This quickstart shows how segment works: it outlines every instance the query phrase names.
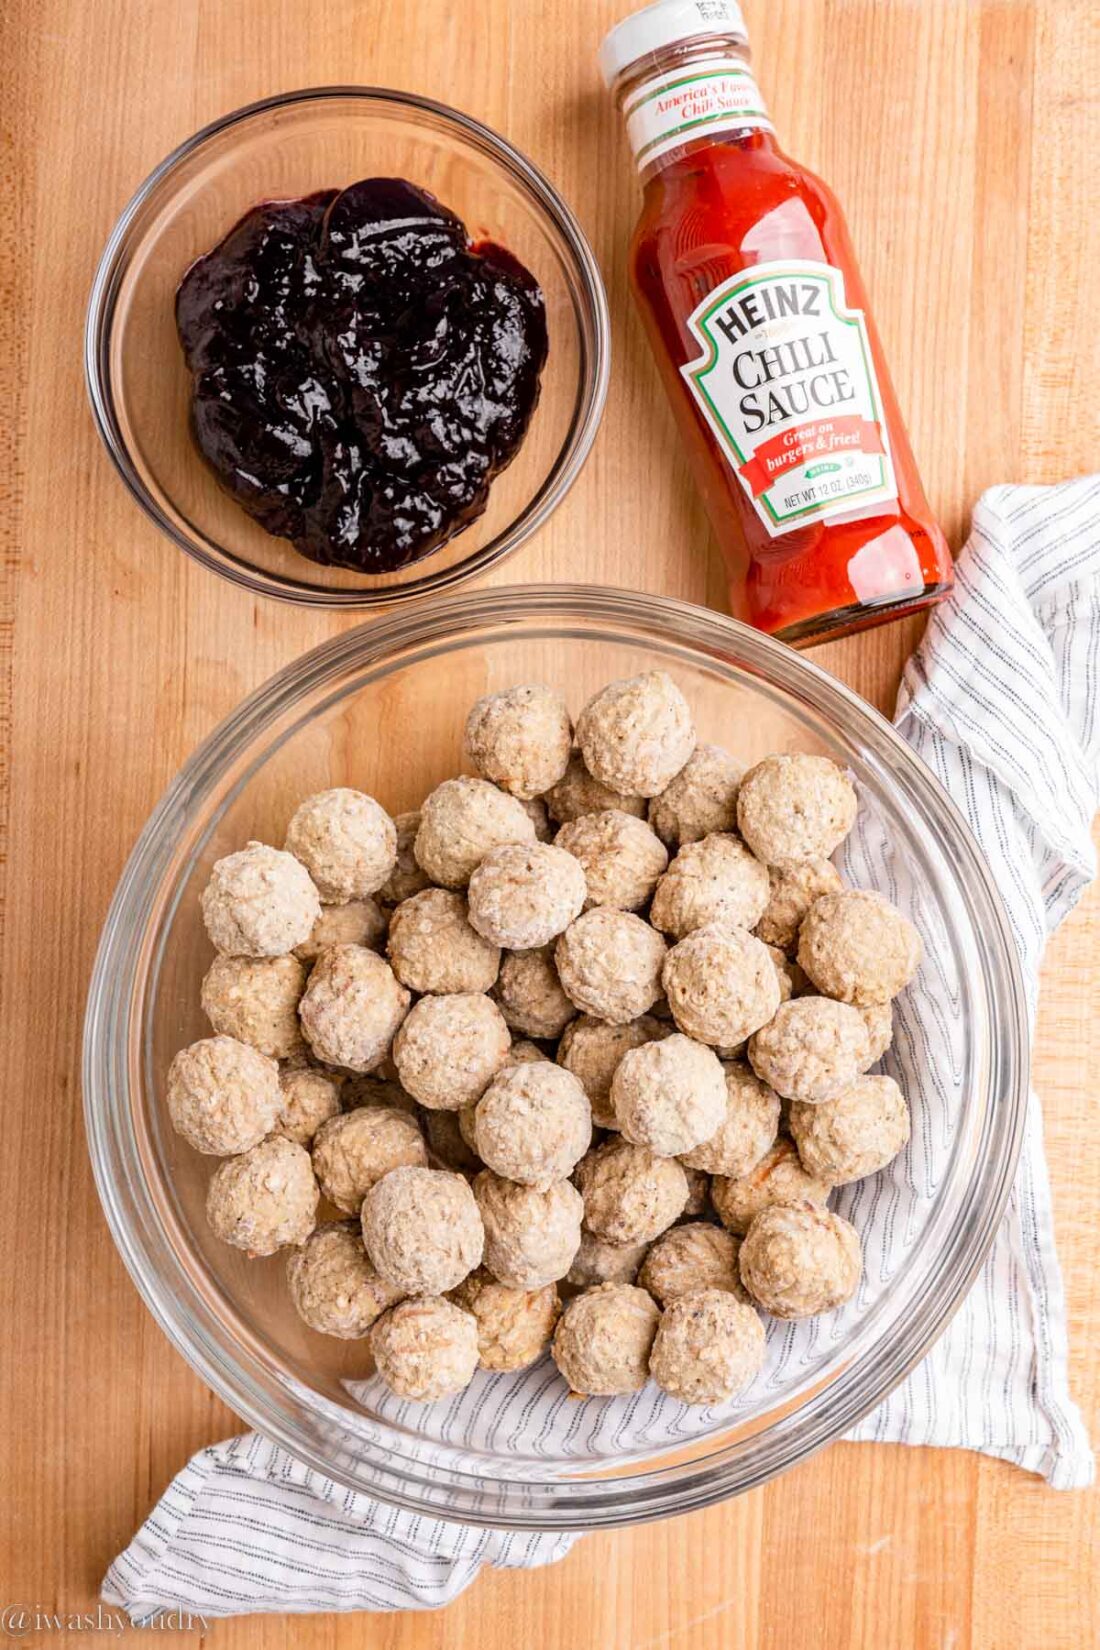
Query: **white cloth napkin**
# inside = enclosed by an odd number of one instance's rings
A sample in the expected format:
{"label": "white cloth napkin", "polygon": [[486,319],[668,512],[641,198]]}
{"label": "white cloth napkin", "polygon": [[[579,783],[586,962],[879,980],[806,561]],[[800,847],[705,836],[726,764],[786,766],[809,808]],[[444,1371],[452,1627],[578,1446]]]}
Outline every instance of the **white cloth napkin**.
{"label": "white cloth napkin", "polygon": [[[1100,482],[1100,475],[1053,488],[996,487],[979,501],[952,598],[934,612],[922,645],[907,667],[898,706],[898,729],[953,795],[981,843],[1008,906],[1034,1012],[1044,943],[1096,873],[1089,829],[1100,791]],[[202,1451],[181,1471],[104,1581],[103,1598],[142,1622],[172,1608],[211,1618],[241,1613],[421,1609],[447,1604],[471,1582],[482,1564],[532,1568],[564,1557],[575,1537],[485,1531],[403,1513],[325,1480],[261,1437],[249,1435]],[[1065,1306],[1054,1241],[1039,1101],[1032,1093],[1019,1173],[1004,1223],[972,1292],[926,1360],[852,1435],[859,1439],[974,1448],[1010,1460],[1062,1489],[1087,1484],[1094,1470],[1089,1441],[1067,1387]],[[615,1400],[594,1423],[614,1435],[683,1435],[683,1408],[653,1405],[651,1391],[643,1402]],[[535,1375],[522,1381],[510,1403],[540,1405],[547,1440],[576,1421],[562,1418],[560,1385]],[[872,1211],[881,1263],[890,1205],[904,1202],[904,1182],[880,1177],[886,1189]],[[502,1425],[511,1404],[504,1401],[493,1425]],[[792,1355],[789,1329],[778,1361]]]}

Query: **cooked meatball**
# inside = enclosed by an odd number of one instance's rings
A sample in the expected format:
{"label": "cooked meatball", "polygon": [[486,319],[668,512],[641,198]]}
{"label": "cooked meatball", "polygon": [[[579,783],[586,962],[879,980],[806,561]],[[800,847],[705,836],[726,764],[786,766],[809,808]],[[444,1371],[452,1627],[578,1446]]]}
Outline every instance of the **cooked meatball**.
{"label": "cooked meatball", "polygon": [[409,899],[430,885],[430,879],[416,859],[415,844],[421,818],[419,809],[400,813],[394,817],[396,836],[396,857],[394,867],[386,881],[378,891],[378,900],[385,906],[396,906]]}
{"label": "cooked meatball", "polygon": [[808,1202],[824,1207],[831,1189],[829,1185],[814,1178],[803,1168],[793,1141],[782,1135],[774,1145],[747,1175],[735,1179],[717,1175],[712,1178],[711,1195],[716,1210],[724,1226],[736,1235],[744,1235],[757,1213],[776,1204]]}
{"label": "cooked meatball", "polygon": [[793,860],[827,860],[851,830],[858,807],[855,790],[845,773],[827,757],[805,753],[791,753],[768,756],[743,775],[738,795],[738,826],[744,840],[758,858],[771,865]]}
{"label": "cooked meatball", "polygon": [[770,885],[768,902],[756,925],[756,933],[765,943],[779,947],[783,952],[792,953],[796,950],[800,927],[812,904],[823,895],[842,891],[842,880],[834,865],[827,859],[785,860],[769,868]]}
{"label": "cooked meatball", "polygon": [[505,844],[487,852],[469,882],[469,913],[472,926],[491,943],[512,950],[532,950],[547,944],[558,936],[581,911],[586,897],[585,873],[579,861],[560,847],[540,842]]}
{"label": "cooked meatball", "polygon": [[387,931],[387,916],[375,898],[369,896],[339,904],[324,905],[307,941],[295,948],[294,955],[307,964],[314,962],[323,950],[333,945],[354,944],[377,950],[382,949]]}
{"label": "cooked meatball", "polygon": [[753,1221],[741,1247],[739,1261],[743,1284],[755,1301],[777,1318],[798,1319],[832,1310],[855,1294],[862,1271],[861,1243],[856,1229],[840,1216],[823,1208],[803,1205],[775,1205],[761,1212]]}
{"label": "cooked meatball", "polygon": [[389,965],[373,951],[357,945],[336,945],[324,951],[315,964],[299,1007],[301,1027],[317,1060],[355,1072],[368,1073],[376,1069],[389,1052],[393,1039],[409,1008],[410,994],[398,981]]}
{"label": "cooked meatball", "polygon": [[366,1251],[383,1280],[409,1295],[437,1295],[453,1289],[482,1261],[484,1234],[480,1213],[469,1185],[459,1174],[417,1166],[394,1167],[370,1188],[363,1200],[361,1218]]}
{"label": "cooked meatball", "polygon": [[397,840],[394,822],[377,801],[365,794],[345,786],[314,794],[299,805],[288,825],[285,848],[304,864],[323,900],[334,903],[371,896],[386,882],[396,863]]}
{"label": "cooked meatball", "polygon": [[454,889],[464,889],[489,850],[504,843],[529,843],[535,840],[535,827],[520,801],[484,779],[463,776],[442,782],[425,800],[415,841],[416,860],[434,883]]}
{"label": "cooked meatball", "polygon": [[661,794],[650,801],[648,812],[649,822],[662,840],[674,849],[712,834],[732,832],[736,829],[736,799],[743,768],[728,752],[715,745],[699,744],[686,764]]}
{"label": "cooked meatball", "polygon": [[570,999],[582,1011],[615,1024],[626,1024],[646,1013],[657,1001],[661,992],[661,973],[666,954],[665,942],[650,926],[633,914],[600,907],[581,914],[557,941],[554,958],[562,985]]}
{"label": "cooked meatball", "polygon": [[227,1036],[217,1036],[194,1043],[178,1052],[171,1063],[166,1080],[167,1109],[174,1129],[195,1149],[207,1155],[226,1156],[244,1152],[257,1145],[275,1126],[282,1104],[278,1065],[252,1047]]}
{"label": "cooked meatball", "polygon": [[536,950],[506,953],[502,963],[500,976],[494,994],[505,1020],[511,1029],[527,1037],[556,1039],[576,1014],[576,1008],[563,989],[554,961],[553,946]]}
{"label": "cooked meatball", "polygon": [[591,1150],[578,1164],[574,1178],[583,1198],[585,1224],[595,1235],[615,1244],[651,1242],[681,1215],[689,1195],[685,1170],[675,1159],[656,1156],[647,1148],[614,1138]]}
{"label": "cooked meatball", "polygon": [[646,800],[639,796],[623,796],[594,778],[589,772],[579,752],[573,752],[563,778],[546,792],[545,802],[550,818],[560,824],[566,824],[582,816],[611,808],[619,809],[641,819],[646,813]]}
{"label": "cooked meatball", "polygon": [[780,1122],[780,1098],[772,1089],[758,1079],[747,1066],[735,1061],[724,1066],[725,1110],[719,1126],[704,1142],[680,1157],[686,1166],[737,1180],[751,1171],[775,1142]]}
{"label": "cooked meatball", "polygon": [[311,1067],[282,1069],[280,1076],[282,1106],[273,1131],[308,1149],[322,1124],[341,1114],[341,1086],[339,1081],[327,1073]]}
{"label": "cooked meatball", "polygon": [[534,827],[536,840],[543,843],[547,843],[551,841],[555,833],[550,821],[545,803],[540,797],[526,799],[521,799],[523,807]]}
{"label": "cooked meatball", "polygon": [[562,827],[555,839],[556,846],[575,858],[583,868],[587,889],[585,908],[604,906],[625,910],[636,910],[648,903],[668,862],[667,851],[657,835],[643,820],[619,808],[610,808],[582,816]]}
{"label": "cooked meatball", "polygon": [[546,1060],[541,1062],[507,1066],[497,1074],[476,1106],[474,1129],[476,1151],[484,1163],[497,1174],[518,1183],[546,1189],[555,1182],[566,1178],[590,1146],[592,1130],[590,1105],[579,1081],[567,1070]]}
{"label": "cooked meatball", "polygon": [[[460,1126],[460,1113],[452,1111],[430,1110],[422,1112],[421,1124],[429,1147],[429,1166],[447,1169],[460,1173],[469,1178],[479,1172],[483,1165],[475,1150],[467,1141]],[[476,1102],[470,1109],[476,1109]]]}
{"label": "cooked meatball", "polygon": [[743,1300],[747,1299],[738,1268],[739,1239],[721,1227],[705,1221],[674,1226],[659,1237],[649,1250],[637,1280],[664,1308],[681,1296],[703,1289],[722,1289]]}
{"label": "cooked meatball", "polygon": [[573,1392],[583,1396],[611,1396],[640,1390],[648,1378],[648,1360],[661,1314],[647,1291],[628,1284],[606,1283],[588,1290],[568,1303],[556,1328],[551,1349],[554,1361]]}
{"label": "cooked meatball", "polygon": [[413,991],[430,994],[449,994],[463,992],[487,992],[496,981],[500,964],[500,948],[486,939],[472,926],[464,896],[451,890],[428,887],[397,906],[392,914],[387,946],[390,963],[398,980]]}
{"label": "cooked meatball", "polygon": [[408,1015],[394,1041],[393,1052],[401,1084],[420,1104],[432,1109],[456,1110],[465,1102],[478,1099],[507,1058],[511,1038],[500,1010],[487,995],[473,993],[421,997]]}
{"label": "cooked meatball", "polygon": [[246,847],[215,862],[200,903],[206,930],[216,949],[223,954],[257,957],[281,956],[307,940],[321,911],[320,895],[305,868],[294,856],[258,842],[249,842]]}
{"label": "cooked meatball", "polygon": [[473,1188],[485,1229],[485,1266],[497,1281],[513,1288],[529,1290],[542,1288],[566,1276],[579,1247],[583,1203],[580,1195],[570,1181],[559,1181],[545,1189],[519,1185],[486,1169],[476,1177]]}
{"label": "cooked meatball", "polygon": [[451,1302],[442,1298],[428,1297],[402,1301],[381,1316],[370,1331],[370,1346],[379,1376],[395,1395],[405,1400],[434,1401],[460,1393],[471,1381],[478,1364],[478,1337],[476,1319]]}
{"label": "cooked meatball", "polygon": [[704,1288],[677,1298],[663,1313],[650,1355],[650,1372],[657,1385],[668,1394],[688,1404],[711,1404],[723,1402],[744,1389],[761,1369],[765,1354],[765,1331],[759,1316],[751,1307],[724,1290]]}
{"label": "cooked meatball", "polygon": [[893,1019],[892,1004],[887,1003],[862,1006],[860,1012],[868,1032],[869,1043],[868,1066],[875,1064],[890,1048],[893,1037]]}
{"label": "cooked meatball", "polygon": [[342,1082],[340,1094],[342,1107],[346,1113],[362,1107],[383,1107],[402,1111],[415,1118],[418,1110],[416,1101],[406,1092],[396,1080],[384,1078],[380,1074],[375,1076],[357,1075],[346,1077]]}
{"label": "cooked meatball", "polygon": [[649,1246],[645,1243],[618,1245],[608,1243],[582,1227],[581,1242],[566,1278],[567,1283],[580,1289],[607,1282],[634,1283]]}
{"label": "cooked meatball", "polygon": [[507,1372],[525,1368],[536,1362],[549,1345],[561,1310],[556,1287],[553,1283],[531,1290],[511,1288],[496,1281],[486,1269],[482,1268],[469,1276],[453,1293],[452,1298],[462,1309],[471,1313],[477,1322],[479,1359],[481,1367],[492,1371]]}
{"label": "cooked meatball", "polygon": [[804,1167],[818,1179],[837,1186],[877,1173],[901,1151],[910,1137],[910,1122],[907,1104],[896,1082],[888,1076],[859,1076],[829,1101],[814,1105],[791,1103],[790,1129]]}
{"label": "cooked meatball", "polygon": [[668,1035],[669,1028],[648,1015],[623,1025],[613,1025],[589,1015],[582,1015],[565,1027],[557,1052],[557,1061],[579,1079],[589,1099],[594,1124],[599,1127],[618,1130],[619,1125],[610,1100],[611,1083],[620,1061],[627,1051]]}
{"label": "cooked meatball", "polygon": [[857,1009],[825,997],[802,997],[783,1003],[769,1023],[754,1034],[749,1043],[749,1060],[757,1076],[784,1098],[815,1102],[829,1099],[867,1067],[870,1044],[865,1023]]}
{"label": "cooked meatball", "polygon": [[688,1183],[688,1197],[679,1219],[683,1221],[696,1219],[707,1212],[710,1201],[710,1175],[702,1171],[689,1166],[680,1159]]}
{"label": "cooked meatball", "polygon": [[201,983],[201,1005],[215,1032],[244,1042],[273,1058],[287,1058],[303,1048],[297,1010],[307,980],[304,965],[293,955],[259,959],[218,955]]}
{"label": "cooked meatball", "polygon": [[465,733],[466,748],[479,774],[520,799],[533,799],[559,781],[565,773],[572,747],[572,724],[563,698],[551,688],[538,684],[515,686],[479,699],[468,714]]}
{"label": "cooked meatball", "polygon": [[775,967],[764,945],[746,931],[721,923],[712,923],[689,934],[669,951],[662,978],[672,1014],[679,1029],[696,1040],[723,1048],[734,1047],[772,1019],[780,1003],[780,990]]}
{"label": "cooked meatball", "polygon": [[577,724],[577,741],[589,773],[622,795],[652,797],[660,794],[687,763],[696,745],[696,734],[690,710],[679,688],[667,673],[655,669],[633,678],[612,682],[593,698],[582,711]]}
{"label": "cooked meatball", "polygon": [[379,1277],[366,1254],[358,1221],[328,1222],[316,1228],[301,1247],[292,1251],[287,1260],[287,1280],[291,1302],[306,1324],[316,1332],[344,1339],[364,1338],[379,1315],[400,1300],[400,1294]]}
{"label": "cooked meatball", "polygon": [[271,1255],[284,1246],[302,1244],[314,1228],[319,1194],[307,1151],[289,1140],[276,1135],[221,1163],[210,1180],[205,1209],[210,1227],[218,1238],[256,1258]]}
{"label": "cooked meatball", "polygon": [[915,975],[923,956],[922,940],[916,928],[882,896],[871,891],[850,890],[817,899],[804,920],[799,936],[798,961],[813,984],[827,996],[860,1006],[883,1004],[895,997]]}
{"label": "cooked meatball", "polygon": [[711,1137],[721,1125],[726,1109],[726,1082],[721,1063],[711,1049],[677,1032],[663,1039],[649,1042],[624,1054],[612,1081],[610,1098],[624,1140],[645,1147],[661,1156],[674,1157],[690,1151]]}
{"label": "cooked meatball", "polygon": [[333,1117],[321,1125],[313,1139],[312,1167],[325,1196],[335,1207],[348,1214],[359,1214],[364,1196],[376,1182],[399,1166],[427,1164],[425,1143],[415,1119],[403,1111],[380,1107],[363,1107]]}
{"label": "cooked meatball", "polygon": [[683,846],[656,887],[650,918],[654,926],[678,939],[715,921],[749,930],[757,923],[767,903],[769,888],[768,869],[754,857],[737,837],[727,834],[713,834]]}

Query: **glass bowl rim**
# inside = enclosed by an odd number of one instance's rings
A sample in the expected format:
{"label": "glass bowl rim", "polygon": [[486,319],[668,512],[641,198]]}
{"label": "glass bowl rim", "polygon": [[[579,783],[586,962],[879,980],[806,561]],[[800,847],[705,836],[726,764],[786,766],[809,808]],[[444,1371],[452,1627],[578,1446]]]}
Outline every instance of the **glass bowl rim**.
{"label": "glass bowl rim", "polygon": [[[448,589],[484,573],[521,547],[544,525],[571,489],[585,465],[602,420],[610,380],[611,328],[607,295],[599,265],[575,214],[541,169],[519,149],[480,120],[439,101],[415,93],[376,85],[333,84],[278,93],[249,103],[211,121],[176,146],[141,182],[114,223],[94,273],[86,314],[83,349],[85,382],[95,427],[117,473],[140,508],[175,545],[206,568],[253,593],[299,605],[353,611],[384,609]],[[580,370],[569,430],[546,478],[518,515],[479,550],[448,567],[425,571],[403,584],[375,588],[327,590],[289,575],[264,572],[210,539],[185,532],[164,511],[141,477],[120,428],[110,363],[111,345],[119,287],[130,262],[132,233],[146,207],[186,161],[231,129],[279,110],[339,99],[386,105],[429,116],[488,154],[524,191],[563,242],[574,265],[569,282],[579,337]]]}
{"label": "glass bowl rim", "polygon": [[[233,1411],[322,1476],[413,1512],[491,1527],[542,1530],[622,1526],[699,1509],[765,1482],[840,1437],[885,1398],[925,1355],[955,1313],[988,1253],[1011,1191],[1025,1126],[1029,1061],[1027,998],[1017,951],[1000,894],[963,816],[933,774],[875,708],[807,658],[737,621],[676,599],[609,587],[551,584],[451,593],[342,633],[305,653],[264,682],[210,733],[179,771],[150,815],[125,866],[105,921],[89,988],[82,1065],[85,1121],[95,1181],[113,1239],[143,1299],[175,1348]],[[973,1166],[967,1205],[954,1213],[950,1265],[896,1333],[848,1364],[825,1389],[746,1444],[734,1442],[698,1463],[657,1465],[617,1477],[501,1479],[490,1499],[485,1478],[450,1468],[414,1468],[381,1445],[362,1445],[363,1476],[357,1477],[317,1446],[301,1422],[273,1414],[261,1383],[243,1363],[239,1348],[220,1346],[161,1277],[152,1248],[167,1248],[148,1190],[127,1177],[126,1151],[134,1156],[128,1052],[133,1030],[134,991],[148,938],[147,922],[177,841],[187,833],[234,752],[271,729],[294,707],[354,667],[369,667],[409,646],[460,641],[465,631],[539,620],[561,630],[570,621],[617,624],[644,646],[644,624],[701,654],[730,659],[801,697],[833,722],[853,719],[866,746],[904,772],[907,790],[933,809],[981,922],[998,1029],[986,1099],[987,1155]]]}

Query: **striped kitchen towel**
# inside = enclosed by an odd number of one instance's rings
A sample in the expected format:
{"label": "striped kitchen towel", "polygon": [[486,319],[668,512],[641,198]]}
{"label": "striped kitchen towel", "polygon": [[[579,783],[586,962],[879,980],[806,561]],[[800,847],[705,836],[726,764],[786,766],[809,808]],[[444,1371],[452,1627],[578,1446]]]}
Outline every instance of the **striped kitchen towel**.
{"label": "striped kitchen towel", "polygon": [[[1043,945],[1096,872],[1089,831],[1100,788],[1100,476],[1052,488],[1000,487],[982,496],[951,599],[933,613],[924,641],[906,669],[896,717],[899,730],[952,794],[981,843],[1007,905],[1035,1013]],[[413,1609],[445,1606],[469,1584],[482,1564],[530,1568],[564,1557],[574,1537],[475,1529],[401,1512],[314,1473],[267,1440],[251,1435],[203,1450],[182,1470],[104,1581],[103,1599],[142,1621],[174,1608],[210,1618],[241,1613]],[[1003,1225],[974,1288],[925,1362],[853,1433],[859,1439],[972,1448],[1003,1457],[1065,1489],[1089,1483],[1094,1469],[1088,1439],[1067,1388],[1065,1303],[1054,1242],[1039,1100],[1033,1092],[1017,1180]],[[522,1434],[527,1452],[614,1451],[621,1445],[657,1447],[714,1424],[711,1412],[686,1409],[654,1392],[578,1406],[543,1365],[516,1378],[478,1377],[468,1397],[432,1407],[426,1429],[446,1444],[477,1448]],[[934,1178],[915,1133],[906,1166],[843,1192],[840,1204],[860,1221],[871,1273],[888,1278],[895,1234]],[[929,1063],[919,988],[889,1058],[912,1095]],[[773,1325],[765,1381],[794,1358],[806,1363],[823,1320],[812,1325]],[[862,858],[881,853],[872,822],[862,823],[847,848],[848,871],[859,883]],[[377,1413],[408,1419],[408,1408],[371,1390]],[[935,1095],[921,1089],[915,1110],[936,1105]]]}

